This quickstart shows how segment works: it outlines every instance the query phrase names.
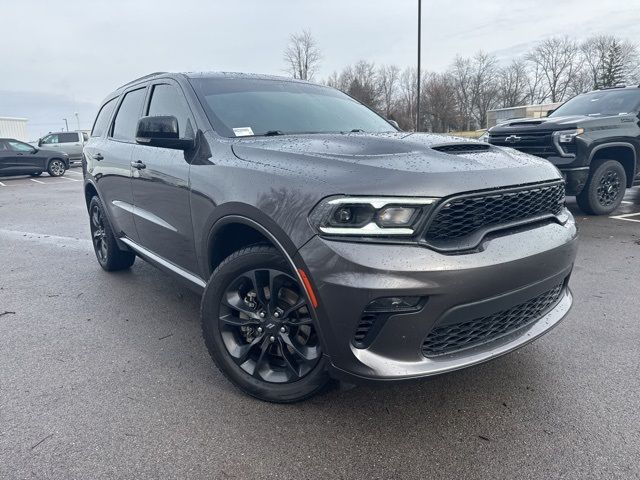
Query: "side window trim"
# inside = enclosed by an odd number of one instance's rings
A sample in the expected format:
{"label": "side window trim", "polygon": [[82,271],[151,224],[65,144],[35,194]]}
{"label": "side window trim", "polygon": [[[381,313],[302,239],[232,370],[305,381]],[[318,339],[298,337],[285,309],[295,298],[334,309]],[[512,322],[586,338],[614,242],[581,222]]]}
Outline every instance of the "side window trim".
{"label": "side window trim", "polygon": [[149,84],[145,84],[143,85],[137,85],[121,93],[109,123],[109,127],[107,131],[106,135],[109,140],[118,142],[123,143],[135,144],[135,142],[129,142],[122,140],[113,138],[113,132],[117,116],[126,95],[134,91],[141,90],[145,89],[145,97],[142,103],[142,110],[137,114],[141,117],[145,107],[149,100]]}
{"label": "side window trim", "polygon": [[196,117],[187,96],[179,83],[172,79],[168,78],[158,79],[148,84],[146,97],[143,110],[143,116],[148,116],[153,95],[154,87],[160,85],[167,85],[175,88],[182,97],[183,103],[186,107],[190,122],[191,121],[194,134],[199,130],[196,121]]}

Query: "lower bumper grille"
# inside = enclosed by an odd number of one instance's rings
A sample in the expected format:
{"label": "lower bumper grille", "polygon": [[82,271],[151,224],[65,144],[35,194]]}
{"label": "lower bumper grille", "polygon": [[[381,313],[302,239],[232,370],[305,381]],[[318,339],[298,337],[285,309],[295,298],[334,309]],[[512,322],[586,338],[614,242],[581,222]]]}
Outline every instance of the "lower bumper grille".
{"label": "lower bumper grille", "polygon": [[434,328],[429,334],[423,343],[422,348],[423,355],[427,357],[434,357],[448,354],[465,349],[478,346],[498,339],[537,321],[559,301],[564,289],[564,282],[544,293],[526,302],[506,310],[487,316],[461,323]]}

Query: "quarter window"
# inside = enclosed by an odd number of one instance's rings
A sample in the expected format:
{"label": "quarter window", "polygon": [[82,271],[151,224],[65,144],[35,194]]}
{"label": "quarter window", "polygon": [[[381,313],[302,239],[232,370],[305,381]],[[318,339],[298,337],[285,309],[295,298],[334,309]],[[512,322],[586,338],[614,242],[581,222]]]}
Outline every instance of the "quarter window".
{"label": "quarter window", "polygon": [[117,140],[128,142],[134,142],[137,124],[142,110],[146,88],[130,91],[125,95],[114,120],[112,137]]}
{"label": "quarter window", "polygon": [[116,98],[114,98],[104,104],[100,110],[96,118],[91,134],[92,137],[98,137],[102,136],[106,129],[112,112],[115,106],[115,102]]}
{"label": "quarter window", "polygon": [[79,141],[78,133],[74,132],[70,132],[68,133],[61,133],[57,134],[58,139],[58,143],[75,143]]}
{"label": "quarter window", "polygon": [[180,138],[194,138],[193,127],[187,104],[182,93],[174,86],[167,84],[154,85],[147,115],[152,116],[159,116],[170,115],[175,117],[178,121],[179,134]]}

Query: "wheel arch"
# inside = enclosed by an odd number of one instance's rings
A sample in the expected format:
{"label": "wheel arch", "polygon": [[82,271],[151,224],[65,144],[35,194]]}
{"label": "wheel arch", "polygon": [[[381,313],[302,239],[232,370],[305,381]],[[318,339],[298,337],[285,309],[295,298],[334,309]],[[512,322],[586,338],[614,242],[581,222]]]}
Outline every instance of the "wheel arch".
{"label": "wheel arch", "polygon": [[590,164],[595,161],[605,159],[615,160],[621,163],[625,171],[627,178],[626,187],[628,188],[632,186],[636,174],[637,156],[636,150],[632,144],[624,142],[614,142],[596,146],[591,153],[590,160]]}

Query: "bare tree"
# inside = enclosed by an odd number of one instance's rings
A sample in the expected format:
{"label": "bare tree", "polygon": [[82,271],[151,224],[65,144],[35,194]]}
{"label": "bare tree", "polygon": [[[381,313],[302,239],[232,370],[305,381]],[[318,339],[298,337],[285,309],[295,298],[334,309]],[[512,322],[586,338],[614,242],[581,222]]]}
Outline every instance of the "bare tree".
{"label": "bare tree", "polygon": [[527,103],[528,91],[528,75],[525,62],[521,59],[514,59],[510,64],[500,69],[498,73],[498,77],[500,93],[500,103],[502,108],[506,108],[510,107],[523,105]]}
{"label": "bare tree", "polygon": [[498,74],[497,63],[497,59],[493,56],[480,51],[473,57],[472,64],[473,70],[472,85],[473,112],[478,128],[484,128],[487,124],[487,111],[494,108],[499,104],[499,97],[500,93],[497,78]]}
{"label": "bare tree", "polygon": [[396,103],[397,97],[398,84],[400,77],[400,68],[394,65],[383,65],[378,68],[377,76],[378,88],[381,94],[381,110],[386,118],[390,118]]}
{"label": "bare tree", "polygon": [[291,34],[289,41],[284,53],[284,59],[287,64],[287,71],[293,78],[305,80],[311,80],[319,67],[320,61],[322,57],[316,41],[309,32],[306,30],[298,34]]}
{"label": "bare tree", "polygon": [[470,59],[457,56],[450,71],[451,77],[454,82],[458,106],[464,121],[466,130],[471,130],[471,124],[473,120],[473,106],[474,102],[473,93],[473,67]]}
{"label": "bare tree", "polygon": [[576,42],[566,37],[548,39],[542,42],[535,48],[527,54],[526,59],[539,67],[542,74],[546,88],[548,89],[551,102],[558,102],[563,101],[566,97],[568,92],[572,77],[575,71],[579,70],[582,59],[580,54],[580,50]]}
{"label": "bare tree", "polygon": [[408,66],[402,73],[400,77],[400,101],[399,99],[401,117],[397,119],[401,127],[406,130],[411,130],[415,131],[416,127],[417,92],[417,69]]}
{"label": "bare tree", "polygon": [[421,125],[429,125],[431,131],[441,133],[448,132],[460,128],[460,118],[457,106],[455,86],[449,73],[425,73],[421,89],[421,98],[424,105],[424,119],[421,119]]}

